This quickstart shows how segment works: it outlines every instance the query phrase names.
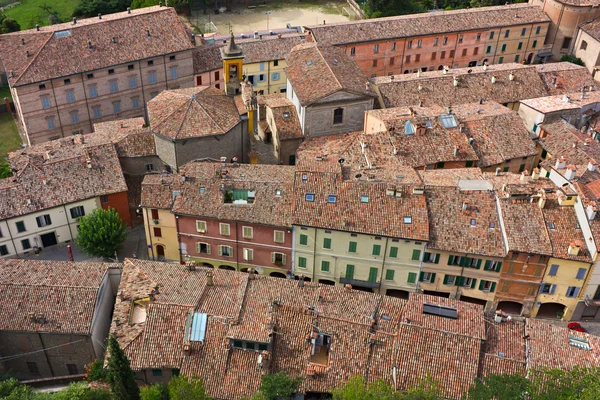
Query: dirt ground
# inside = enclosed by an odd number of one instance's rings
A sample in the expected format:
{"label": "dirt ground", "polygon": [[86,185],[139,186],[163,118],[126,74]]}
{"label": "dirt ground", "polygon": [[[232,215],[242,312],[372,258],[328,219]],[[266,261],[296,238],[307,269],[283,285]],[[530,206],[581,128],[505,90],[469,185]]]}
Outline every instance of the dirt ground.
{"label": "dirt ground", "polygon": [[285,2],[260,5],[253,9],[248,9],[239,6],[230,12],[216,14],[212,13],[204,14],[204,10],[193,10],[188,21],[202,32],[207,34],[206,24],[212,22],[217,28],[219,34],[226,34],[231,30],[235,33],[250,33],[256,31],[264,31],[285,28],[288,23],[293,26],[312,25],[326,23],[342,22],[350,19],[347,14],[343,14],[343,7],[348,8],[345,1],[334,1],[330,2],[291,3]]}

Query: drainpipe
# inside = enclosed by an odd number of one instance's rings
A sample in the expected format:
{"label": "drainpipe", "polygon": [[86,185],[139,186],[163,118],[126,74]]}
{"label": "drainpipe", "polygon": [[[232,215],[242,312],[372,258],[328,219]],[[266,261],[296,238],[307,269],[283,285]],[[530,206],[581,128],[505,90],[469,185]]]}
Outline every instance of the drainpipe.
{"label": "drainpipe", "polygon": [[152,258],[154,262],[155,260],[154,249],[152,241],[152,234],[150,229],[151,229],[149,221],[150,221],[150,219],[148,215],[148,210],[146,207],[146,216],[148,231],[148,235],[150,242],[150,246],[152,253]]}
{"label": "drainpipe", "polygon": [[10,228],[10,225],[7,220],[6,224],[8,229],[9,236],[13,245],[14,251],[15,249],[15,255],[19,256],[18,255],[17,247],[16,247],[14,239]]}
{"label": "drainpipe", "polygon": [[238,223],[239,222],[235,221],[235,241],[236,247],[235,245],[236,251],[236,271],[239,271],[239,247],[238,228]]}
{"label": "drainpipe", "polygon": [[381,295],[381,288],[383,280],[384,280],[385,264],[387,253],[388,244],[390,239],[386,237],[386,241],[385,244],[383,257],[382,262],[382,269],[380,283],[379,289]]}
{"label": "drainpipe", "polygon": [[90,104],[89,105],[88,101],[83,74],[83,73],[80,74],[81,80],[81,82],[83,90],[86,107],[86,110],[88,115],[88,119],[90,127],[90,132],[94,132],[93,126],[93,122],[91,116],[89,108]]}
{"label": "drainpipe", "polygon": [[53,82],[51,79],[49,82],[51,87],[52,93],[52,95],[54,99],[55,105],[55,109],[57,113],[58,119],[59,125],[60,123],[62,137],[64,138],[65,137],[64,128],[62,121],[61,122],[60,112],[56,98]]}
{"label": "drainpipe", "polygon": [[296,230],[294,226],[292,226],[292,238],[291,253],[291,257],[290,270],[292,274],[293,275],[294,275],[295,269],[295,251],[296,245],[295,247],[296,234]]}
{"label": "drainpipe", "polygon": [[178,221],[179,216],[177,215],[175,215],[176,225],[177,238],[178,244],[178,248],[180,264],[183,263],[183,258],[181,246],[180,237],[180,231]]}
{"label": "drainpipe", "polygon": [[416,281],[416,288],[415,286],[416,291],[420,289],[420,275],[422,271],[423,265],[423,260],[425,252],[425,251],[427,248],[427,242],[424,242],[419,261],[419,268]]}
{"label": "drainpipe", "polygon": [[70,233],[71,239],[72,240],[74,241],[75,240],[75,236],[74,238],[73,235],[67,213],[66,207],[67,206],[63,205],[63,208],[65,212],[65,215],[67,223],[68,228]]}
{"label": "drainpipe", "polygon": [[317,238],[318,230],[317,228],[313,228],[315,231],[315,236],[313,248],[313,276],[312,280],[314,283],[315,278],[316,264],[316,250]]}
{"label": "drainpipe", "polygon": [[47,364],[52,376],[53,376],[54,378],[55,374],[51,365],[46,348],[41,333],[38,332],[38,336],[46,359]]}

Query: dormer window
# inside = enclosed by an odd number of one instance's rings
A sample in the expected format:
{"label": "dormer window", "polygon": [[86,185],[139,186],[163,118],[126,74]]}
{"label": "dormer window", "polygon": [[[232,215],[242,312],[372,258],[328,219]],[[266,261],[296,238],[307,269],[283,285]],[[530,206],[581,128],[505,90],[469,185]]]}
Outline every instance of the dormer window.
{"label": "dormer window", "polygon": [[249,204],[253,204],[255,200],[255,191],[246,189],[233,189],[231,190],[226,190],[224,194],[224,202],[228,204],[244,205]]}
{"label": "dormer window", "polygon": [[554,223],[550,222],[548,222],[548,225],[549,229],[554,230],[556,230]]}
{"label": "dormer window", "polygon": [[205,187],[200,187],[199,192],[200,194],[204,194],[205,192]]}

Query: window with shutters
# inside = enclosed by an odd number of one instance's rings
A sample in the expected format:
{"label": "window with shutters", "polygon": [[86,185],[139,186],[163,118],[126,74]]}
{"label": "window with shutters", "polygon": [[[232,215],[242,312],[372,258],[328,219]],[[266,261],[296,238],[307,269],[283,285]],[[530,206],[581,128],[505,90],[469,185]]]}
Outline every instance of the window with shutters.
{"label": "window with shutters", "polygon": [[579,268],[576,277],[576,279],[585,279],[585,277],[587,270],[586,268]]}
{"label": "window with shutters", "polygon": [[92,108],[93,118],[96,119],[101,118],[101,107],[99,106],[95,106],[93,107]]}
{"label": "window with shutters", "polygon": [[390,247],[390,251],[389,256],[391,258],[397,258],[398,256],[398,247]]}
{"label": "window with shutters", "polygon": [[566,297],[572,298],[578,296],[580,289],[580,287],[569,286],[567,289],[566,293]]}
{"label": "window with shutters", "polygon": [[556,276],[558,271],[559,265],[555,264],[552,264],[549,271],[548,275],[551,276]]}
{"label": "window with shutters", "polygon": [[278,252],[273,252],[271,253],[272,257],[272,263],[282,266],[286,264],[286,255],[282,253]]}
{"label": "window with shutters", "polygon": [[243,230],[242,234],[243,238],[248,239],[252,239],[253,237],[253,229],[254,228],[250,227],[243,226],[242,230]]}
{"label": "window with shutters", "polygon": [[425,252],[423,262],[432,263],[433,263],[437,264],[439,261],[440,255],[436,253],[433,253]]}
{"label": "window with shutters", "polygon": [[371,267],[369,271],[368,281],[371,282],[377,282],[378,270],[379,269],[375,267]]}
{"label": "window with shutters", "polygon": [[482,280],[480,281],[479,290],[484,291],[491,291],[492,282],[490,281]]}
{"label": "window with shutters", "polygon": [[408,274],[407,283],[411,283],[412,284],[416,283],[416,280],[417,274],[413,272],[409,272]]}
{"label": "window with shutters", "polygon": [[506,46],[507,46],[506,44],[502,44],[501,48],[501,52],[505,52],[506,50]]}
{"label": "window with shutters", "polygon": [[211,254],[211,250],[210,252],[211,247],[210,244],[201,242],[197,242],[196,245],[196,252],[199,254]]}
{"label": "window with shutters", "polygon": [[243,251],[243,256],[244,260],[248,261],[252,261],[253,259],[253,249],[248,248],[244,248]]}
{"label": "window with shutters", "polygon": [[304,234],[300,234],[299,240],[299,244],[303,246],[307,246],[308,244],[308,235]]}
{"label": "window with shutters", "polygon": [[419,261],[420,259],[421,252],[422,251],[414,249],[416,250],[413,250],[411,260],[414,260]]}
{"label": "window with shutters", "polygon": [[357,251],[357,242],[352,241],[350,242],[349,243],[349,247],[348,252],[351,253],[356,253]]}
{"label": "window with shutters", "polygon": [[321,271],[324,272],[329,272],[330,270],[330,262],[328,261],[323,260],[321,263]]}
{"label": "window with shutters", "polygon": [[208,232],[207,231],[207,225],[205,221],[201,221],[197,220],[196,223],[196,228],[197,232],[204,233]]}
{"label": "window with shutters", "polygon": [[116,81],[113,81],[109,82],[110,89],[110,93],[117,93],[118,91],[118,82]]}
{"label": "window with shutters", "polygon": [[456,276],[450,275],[445,275],[444,278],[444,284],[447,285],[455,285],[456,280]]}
{"label": "window with shutters", "polygon": [[130,89],[134,89],[137,88],[137,81],[136,77],[130,77],[129,79],[129,83]]}
{"label": "window with shutters", "polygon": [[306,268],[307,260],[305,257],[299,257],[298,260],[298,267],[301,268]]}
{"label": "window with shutters", "polygon": [[224,236],[229,236],[230,234],[230,226],[229,224],[221,223],[219,225],[220,230],[220,234]]}
{"label": "window with shutters", "polygon": [[75,375],[79,374],[78,368],[76,364],[66,364],[69,376],[70,375]]}
{"label": "window with shutters", "polygon": [[45,214],[47,215],[43,215],[36,217],[36,220],[38,227],[43,227],[49,225],[51,225],[51,219],[49,214]]}
{"label": "window with shutters", "polygon": [[39,369],[36,362],[26,362],[27,367],[30,374],[37,375],[41,374],[40,373]]}
{"label": "window with shutters", "polygon": [[468,258],[468,263],[467,267],[473,268],[477,268],[481,265],[481,261],[480,259],[472,258]]}
{"label": "window with shutters", "polygon": [[155,72],[150,72],[149,75],[149,83],[152,84],[156,84],[157,82],[157,77]]}
{"label": "window with shutters", "polygon": [[219,255],[225,257],[233,257],[233,248],[229,246],[223,245],[219,245]]}
{"label": "window with shutters", "polygon": [[462,257],[453,255],[450,255],[448,261],[448,265],[451,265],[460,266],[462,262]]}
{"label": "window with shutters", "polygon": [[420,282],[430,283],[434,283],[436,273],[425,272],[421,272],[420,278]]}
{"label": "window with shutters", "polygon": [[353,279],[354,277],[354,265],[347,264],[346,268],[346,272],[345,277],[347,279]]}
{"label": "window with shutters", "polygon": [[97,87],[96,85],[93,85],[89,86],[89,96],[90,98],[94,98],[98,97]]}
{"label": "window with shutters", "polygon": [[393,281],[394,279],[395,270],[389,269],[387,271],[386,269],[385,280],[389,281]]}
{"label": "window with shutters", "polygon": [[178,78],[178,71],[176,66],[172,66],[174,67],[170,67],[170,76],[172,80]]}
{"label": "window with shutters", "polygon": [[0,245],[0,256],[4,256],[9,254],[9,253],[8,249],[6,245]]}
{"label": "window with shutters", "polygon": [[555,288],[557,286],[549,283],[542,283],[540,286],[539,293],[542,294],[554,294]]}
{"label": "window with shutters", "polygon": [[71,90],[66,92],[67,102],[70,103],[74,103],[75,101],[75,96],[73,91]]}
{"label": "window with shutters", "polygon": [[31,248],[31,244],[29,239],[22,239],[21,242],[23,250],[27,250]]}
{"label": "window with shutters", "polygon": [[70,209],[70,211],[71,217],[74,219],[80,217],[85,216],[85,211],[83,206],[77,206]]}
{"label": "window with shutters", "polygon": [[462,284],[463,287],[469,287],[474,288],[476,281],[476,279],[470,278],[464,278],[464,280]]}
{"label": "window with shutters", "polygon": [[274,231],[274,242],[279,243],[284,243],[285,241],[285,232],[283,231]]}
{"label": "window with shutters", "polygon": [[373,244],[372,255],[375,256],[379,256],[381,251],[381,245],[379,245],[375,244],[374,246]]}
{"label": "window with shutters", "polygon": [[162,237],[162,232],[161,228],[159,228],[155,227],[154,229],[153,227],[153,232],[155,237]]}
{"label": "window with shutters", "polygon": [[323,243],[323,249],[331,249],[331,245],[332,241],[331,238],[324,238]]}

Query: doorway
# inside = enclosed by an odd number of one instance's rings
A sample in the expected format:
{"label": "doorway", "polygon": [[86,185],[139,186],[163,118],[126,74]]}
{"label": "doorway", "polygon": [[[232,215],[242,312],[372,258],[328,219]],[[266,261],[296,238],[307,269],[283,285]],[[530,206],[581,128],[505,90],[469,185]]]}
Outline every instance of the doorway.
{"label": "doorway", "polygon": [[161,261],[165,260],[165,250],[163,245],[156,245],[156,249],[157,255],[158,260]]}
{"label": "doorway", "polygon": [[55,232],[52,232],[41,235],[40,234],[40,238],[42,243],[42,247],[44,248],[58,244],[56,234]]}

